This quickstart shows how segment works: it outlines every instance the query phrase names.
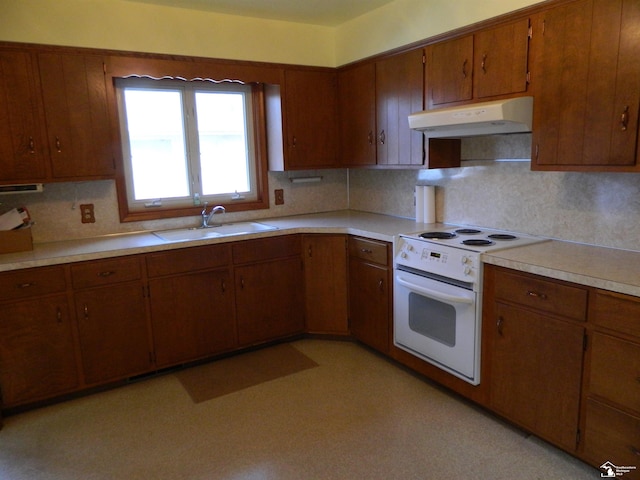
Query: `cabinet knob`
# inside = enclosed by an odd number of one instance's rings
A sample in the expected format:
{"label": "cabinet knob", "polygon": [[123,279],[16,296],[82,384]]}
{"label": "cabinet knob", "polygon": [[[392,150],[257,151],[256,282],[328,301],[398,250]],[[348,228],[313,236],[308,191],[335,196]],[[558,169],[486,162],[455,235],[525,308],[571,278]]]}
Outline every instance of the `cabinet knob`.
{"label": "cabinet knob", "polygon": [[371,131],[369,131],[368,136],[368,141],[369,145],[372,145],[373,143],[373,132]]}
{"label": "cabinet knob", "polygon": [[58,153],[60,153],[62,152],[61,141],[59,137],[57,135],[55,138],[55,147]]}
{"label": "cabinet knob", "polygon": [[499,316],[496,323],[497,331],[500,336],[503,336],[503,326],[504,320],[502,316]]}
{"label": "cabinet knob", "polygon": [[486,64],[487,54],[485,53],[482,58],[481,66],[482,72],[486,74]]}
{"label": "cabinet knob", "polygon": [[381,145],[384,145],[386,140],[386,135],[384,130],[383,129],[379,135],[379,141]]}
{"label": "cabinet knob", "polygon": [[462,74],[463,78],[467,79],[467,65],[468,61],[466,58],[463,62],[462,69]]}
{"label": "cabinet knob", "polygon": [[35,154],[35,144],[34,140],[32,136],[31,137],[30,135],[28,145],[30,155],[31,154]]}

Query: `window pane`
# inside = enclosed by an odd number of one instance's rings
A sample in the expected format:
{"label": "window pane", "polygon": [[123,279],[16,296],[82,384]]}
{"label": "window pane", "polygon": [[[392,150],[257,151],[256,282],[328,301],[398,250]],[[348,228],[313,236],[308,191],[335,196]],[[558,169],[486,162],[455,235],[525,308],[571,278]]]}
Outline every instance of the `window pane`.
{"label": "window pane", "polygon": [[250,188],[249,159],[245,125],[245,98],[243,93],[233,93],[209,92],[197,91],[196,96],[196,103],[203,195],[209,195],[239,192],[248,192]]}
{"label": "window pane", "polygon": [[126,115],[130,145],[134,194],[134,200],[180,197],[190,196],[187,168],[182,100],[181,92],[177,90],[147,90],[125,89]]}

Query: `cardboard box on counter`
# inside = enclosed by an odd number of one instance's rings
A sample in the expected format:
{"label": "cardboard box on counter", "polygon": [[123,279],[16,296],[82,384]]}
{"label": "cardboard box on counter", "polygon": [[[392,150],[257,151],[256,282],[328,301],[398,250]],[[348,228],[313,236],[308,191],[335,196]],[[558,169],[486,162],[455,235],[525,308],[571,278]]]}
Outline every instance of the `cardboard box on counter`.
{"label": "cardboard box on counter", "polygon": [[33,243],[31,229],[30,227],[26,227],[13,230],[0,231],[0,254],[33,250]]}

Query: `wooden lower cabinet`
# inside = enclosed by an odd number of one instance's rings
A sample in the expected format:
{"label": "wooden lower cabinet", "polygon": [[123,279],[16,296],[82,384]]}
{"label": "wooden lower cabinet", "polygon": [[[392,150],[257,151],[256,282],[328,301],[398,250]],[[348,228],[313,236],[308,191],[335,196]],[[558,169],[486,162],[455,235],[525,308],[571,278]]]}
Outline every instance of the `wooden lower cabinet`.
{"label": "wooden lower cabinet", "polygon": [[349,331],[348,323],[347,236],[341,235],[312,234],[303,236],[303,242],[306,327],[306,332],[313,333],[347,335]]}
{"label": "wooden lower cabinet", "polygon": [[237,337],[235,320],[233,282],[228,269],[192,273],[149,280],[151,313],[156,367],[160,368],[209,356],[232,349],[237,346]]}
{"label": "wooden lower cabinet", "polygon": [[149,371],[152,367],[149,342],[149,334],[142,285],[136,282],[120,284],[78,292],[75,295],[76,312],[84,376],[86,384],[97,384],[117,380]]}
{"label": "wooden lower cabinet", "polygon": [[358,237],[350,237],[349,246],[349,316],[351,333],[356,338],[366,344],[386,354],[390,351],[392,318],[391,309],[391,268],[388,263],[390,256],[390,244]]}
{"label": "wooden lower cabinet", "polygon": [[303,280],[301,262],[300,258],[292,258],[239,267],[235,268],[236,304],[239,342],[241,346],[254,344],[303,332],[304,326],[304,299],[301,287]]}
{"label": "wooden lower cabinet", "polygon": [[34,298],[0,306],[2,313],[0,320],[0,390],[3,407],[10,407],[70,392],[79,386],[79,375],[76,360],[72,321],[65,294],[39,298]]}
{"label": "wooden lower cabinet", "polygon": [[302,333],[304,329],[304,282],[301,254],[301,238],[296,235],[284,236],[239,242],[233,245],[234,278],[235,286],[237,325],[239,346],[247,346]]}
{"label": "wooden lower cabinet", "polygon": [[587,289],[529,274],[485,264],[483,316],[483,342],[489,343],[483,352],[489,352],[483,372],[489,384],[488,407],[520,426],[570,452],[575,452],[579,439],[579,416],[584,349]]}
{"label": "wooden lower cabinet", "polygon": [[580,455],[596,468],[608,461],[617,466],[636,466],[635,470],[623,474],[622,479],[640,480],[640,328],[637,323],[640,316],[640,298],[596,289],[591,296],[589,306],[590,340],[587,352],[583,398],[585,409],[583,416],[584,426],[583,440]]}
{"label": "wooden lower cabinet", "polygon": [[496,310],[498,326],[493,339],[492,349],[490,387],[490,406],[499,413],[546,439],[570,451],[575,449],[577,440],[584,331],[583,327],[524,309],[498,303]]}

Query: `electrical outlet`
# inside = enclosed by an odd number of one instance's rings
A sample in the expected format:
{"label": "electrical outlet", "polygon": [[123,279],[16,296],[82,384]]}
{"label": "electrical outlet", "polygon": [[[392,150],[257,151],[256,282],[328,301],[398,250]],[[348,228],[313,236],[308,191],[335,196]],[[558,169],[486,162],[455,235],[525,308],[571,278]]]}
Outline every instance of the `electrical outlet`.
{"label": "electrical outlet", "polygon": [[81,219],[82,223],[95,223],[94,206],[93,204],[81,204],[80,207],[81,215]]}
{"label": "electrical outlet", "polygon": [[275,198],[275,204],[278,205],[283,205],[284,203],[284,193],[283,189],[276,189],[274,190]]}

